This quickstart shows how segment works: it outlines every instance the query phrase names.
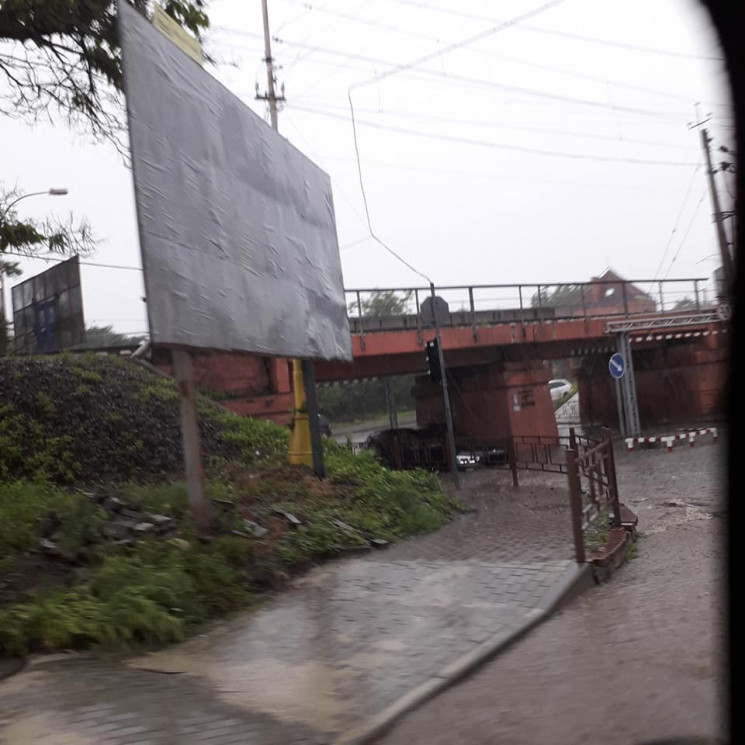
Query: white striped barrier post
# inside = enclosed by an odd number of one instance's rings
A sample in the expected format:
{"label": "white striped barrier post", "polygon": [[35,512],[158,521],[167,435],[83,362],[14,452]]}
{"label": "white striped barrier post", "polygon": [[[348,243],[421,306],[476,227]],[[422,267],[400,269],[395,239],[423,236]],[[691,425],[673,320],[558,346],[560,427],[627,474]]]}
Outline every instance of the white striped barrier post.
{"label": "white striped barrier post", "polygon": [[717,428],[708,428],[670,435],[664,435],[648,437],[640,437],[624,438],[628,451],[633,451],[636,444],[650,444],[659,443],[665,446],[668,453],[672,451],[675,442],[679,441],[688,440],[690,448],[694,447],[695,443],[696,437],[703,436],[709,434],[712,436],[712,442],[716,444],[718,437],[718,433]]}

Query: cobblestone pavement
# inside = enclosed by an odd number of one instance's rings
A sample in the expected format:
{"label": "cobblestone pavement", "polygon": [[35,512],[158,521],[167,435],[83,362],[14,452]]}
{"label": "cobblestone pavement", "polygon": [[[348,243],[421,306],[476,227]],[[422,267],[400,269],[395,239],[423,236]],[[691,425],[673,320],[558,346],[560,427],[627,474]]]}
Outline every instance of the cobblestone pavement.
{"label": "cobblestone pavement", "polygon": [[509,471],[464,473],[462,497],[472,510],[435,534],[410,540],[361,558],[333,563],[316,569],[260,611],[217,624],[204,635],[159,653],[120,662],[88,658],[44,662],[0,685],[0,741],[6,745],[25,743],[203,743],[307,743],[330,738],[383,709],[494,634],[518,628],[537,614],[537,607],[572,563],[571,533],[563,476],[554,476],[548,485],[528,475],[518,491],[512,487]]}
{"label": "cobblestone pavement", "polygon": [[721,737],[724,729],[720,690],[724,617],[719,590],[723,580],[724,520],[722,489],[724,442],[711,446],[703,437],[694,448],[676,448],[671,454],[656,449],[617,454],[621,498],[640,516],[639,554],[608,583],[588,593],[482,669],[478,674],[409,715],[382,743],[390,745],[418,742],[434,745],[499,743],[505,745],[563,745],[601,742],[605,745],[631,745],[663,737],[697,735],[706,738]]}

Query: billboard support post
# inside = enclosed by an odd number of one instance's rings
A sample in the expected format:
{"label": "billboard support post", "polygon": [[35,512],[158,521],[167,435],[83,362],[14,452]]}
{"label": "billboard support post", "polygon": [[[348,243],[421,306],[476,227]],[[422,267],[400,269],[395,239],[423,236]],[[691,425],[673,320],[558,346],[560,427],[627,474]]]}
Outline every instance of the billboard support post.
{"label": "billboard support post", "polygon": [[294,400],[291,435],[288,450],[288,462],[292,465],[312,465],[312,450],[307,401],[305,393],[302,364],[299,360],[293,360],[293,386]]}
{"label": "billboard support post", "polygon": [[206,535],[210,522],[210,511],[205,492],[205,480],[200,447],[199,428],[196,401],[196,390],[192,355],[188,352],[176,349],[172,354],[174,374],[178,387],[183,453],[186,477],[188,502],[199,535]]}
{"label": "billboard support post", "polygon": [[303,359],[301,363],[301,367],[307,406],[307,413],[309,420],[309,433],[312,458],[312,464],[315,475],[319,478],[324,478],[325,472],[323,457],[323,448],[320,430],[320,418],[318,408],[314,366],[313,361]]}

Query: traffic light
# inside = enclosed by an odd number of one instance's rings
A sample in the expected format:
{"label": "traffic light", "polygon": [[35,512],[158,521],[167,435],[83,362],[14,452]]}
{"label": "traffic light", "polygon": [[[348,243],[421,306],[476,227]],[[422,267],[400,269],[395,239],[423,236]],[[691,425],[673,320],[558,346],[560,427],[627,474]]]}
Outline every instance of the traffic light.
{"label": "traffic light", "polygon": [[431,380],[436,383],[442,383],[442,371],[441,371],[437,341],[433,339],[433,341],[426,342],[426,356],[429,375]]}

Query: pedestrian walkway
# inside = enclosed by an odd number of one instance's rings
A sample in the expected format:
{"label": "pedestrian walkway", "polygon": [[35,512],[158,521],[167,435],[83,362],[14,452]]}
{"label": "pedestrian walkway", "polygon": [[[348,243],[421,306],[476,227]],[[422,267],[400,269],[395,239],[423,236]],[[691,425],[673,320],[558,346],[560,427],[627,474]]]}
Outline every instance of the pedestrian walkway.
{"label": "pedestrian walkway", "polygon": [[239,616],[211,627],[205,634],[161,652],[122,661],[108,661],[89,656],[43,661],[0,685],[0,742],[8,745],[32,742],[50,745],[73,743],[124,745],[128,743],[189,744],[354,742],[417,699],[437,691],[481,656],[544,616],[561,590],[577,580],[564,477],[526,474],[519,489],[512,487],[508,471],[481,471],[464,474],[461,496],[471,510],[435,534],[410,540],[361,558],[335,562],[312,571],[258,612]]}

